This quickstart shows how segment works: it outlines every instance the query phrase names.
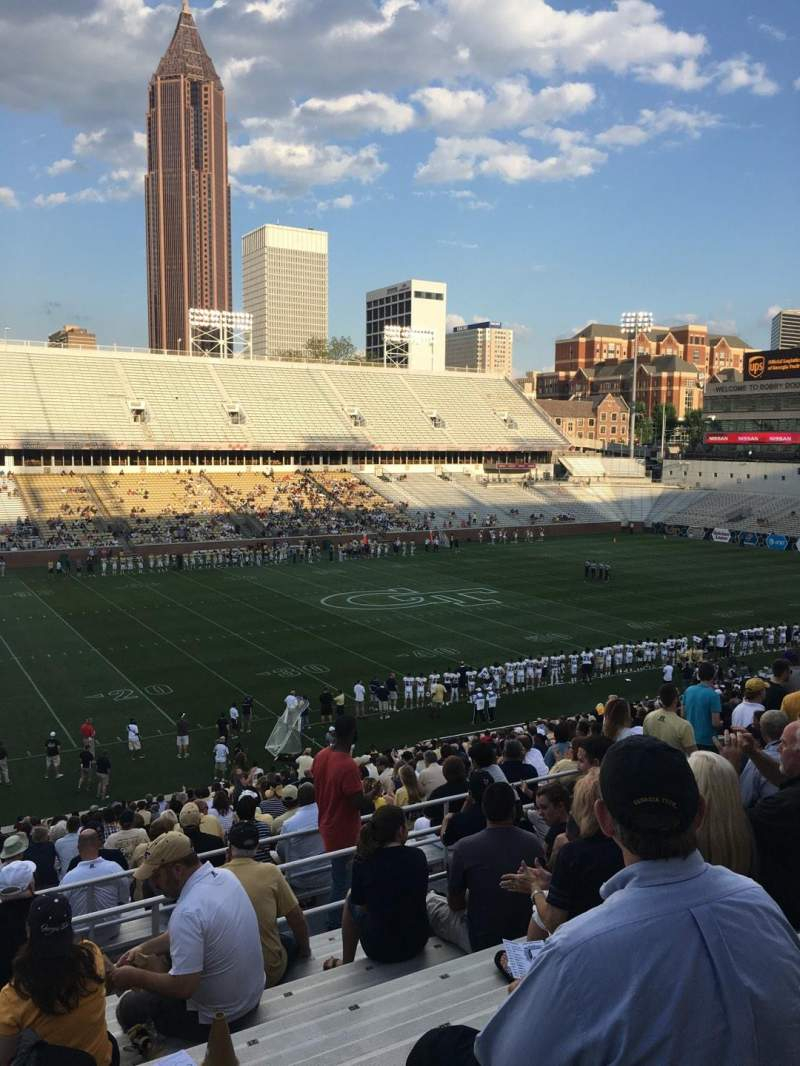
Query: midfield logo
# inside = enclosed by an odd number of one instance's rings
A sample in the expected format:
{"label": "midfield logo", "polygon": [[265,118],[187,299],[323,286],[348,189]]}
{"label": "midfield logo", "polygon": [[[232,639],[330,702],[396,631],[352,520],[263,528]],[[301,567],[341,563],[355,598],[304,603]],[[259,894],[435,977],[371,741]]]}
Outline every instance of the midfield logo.
{"label": "midfield logo", "polygon": [[324,597],[320,602],[322,606],[338,609],[367,611],[413,609],[435,606],[449,606],[462,608],[501,603],[497,597],[498,590],[482,587],[423,592],[408,588],[371,589],[366,591],[338,593]]}

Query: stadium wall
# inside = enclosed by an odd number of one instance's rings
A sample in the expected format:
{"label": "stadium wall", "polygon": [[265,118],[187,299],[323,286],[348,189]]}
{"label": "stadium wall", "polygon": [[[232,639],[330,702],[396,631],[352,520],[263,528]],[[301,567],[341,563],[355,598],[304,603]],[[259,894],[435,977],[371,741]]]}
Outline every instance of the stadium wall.
{"label": "stadium wall", "polygon": [[[360,540],[363,535],[351,533],[343,535],[296,536],[201,542],[183,542],[164,544],[121,545],[114,547],[94,550],[98,559],[102,553],[149,557],[153,554],[184,554],[192,551],[233,550],[283,543],[294,544],[318,541],[327,544],[351,543],[354,539]],[[523,538],[528,529],[545,530],[545,541],[557,537],[608,534],[618,531],[628,533],[641,532],[644,528],[642,523],[565,523],[501,528],[508,538],[516,532]],[[90,548],[40,549],[0,553],[9,570],[17,568],[46,567],[48,562],[68,557],[72,562],[87,559]],[[478,533],[483,532],[485,537],[489,530],[473,527],[468,529],[436,530],[456,539],[463,544],[478,544]],[[390,531],[386,534],[372,538],[392,542],[396,539],[422,545],[426,535],[424,531]]]}
{"label": "stadium wall", "polygon": [[750,493],[763,493],[773,495],[785,492],[800,492],[800,466],[792,463],[773,463],[734,461],[688,460],[666,460],[663,467],[662,484],[689,489],[717,489],[726,490],[741,487]]}

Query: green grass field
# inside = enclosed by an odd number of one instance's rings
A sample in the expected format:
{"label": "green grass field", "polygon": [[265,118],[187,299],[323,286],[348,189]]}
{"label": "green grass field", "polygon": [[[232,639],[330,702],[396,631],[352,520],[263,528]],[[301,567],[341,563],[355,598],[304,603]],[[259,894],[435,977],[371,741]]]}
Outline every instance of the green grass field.
{"label": "green grass field", "polygon": [[[290,687],[310,695],[314,712],[323,684],[341,685],[349,695],[356,679],[446,668],[461,658],[474,664],[625,639],[796,618],[800,592],[794,592],[800,556],[652,536],[554,538],[539,544],[465,546],[462,551],[365,561],[87,578],[49,576],[44,570],[10,570],[0,585],[0,735],[9,749],[13,786],[0,789],[0,822],[6,823],[21,813],[49,814],[88,805],[89,797],[76,791],[78,727],[88,713],[112,759],[112,799],[209,782],[215,718],[246,691],[256,697],[254,730],[245,745],[251,757],[264,764],[263,746]],[[608,680],[588,686],[562,686],[500,700],[498,722],[569,713],[590,708],[610,690]],[[455,704],[434,724],[423,710],[401,712],[389,722],[369,719],[360,730],[361,744],[385,745],[469,728],[467,705]],[[64,779],[45,782],[43,748],[51,728],[62,739]],[[651,670],[614,685],[631,697],[655,692],[659,675]],[[583,562],[588,556],[610,561],[613,579],[608,584],[583,582]],[[190,759],[176,760],[174,720],[185,710],[191,723]],[[146,758],[130,761],[123,727],[131,715],[139,722]],[[318,742],[323,732],[314,713],[311,733]]]}

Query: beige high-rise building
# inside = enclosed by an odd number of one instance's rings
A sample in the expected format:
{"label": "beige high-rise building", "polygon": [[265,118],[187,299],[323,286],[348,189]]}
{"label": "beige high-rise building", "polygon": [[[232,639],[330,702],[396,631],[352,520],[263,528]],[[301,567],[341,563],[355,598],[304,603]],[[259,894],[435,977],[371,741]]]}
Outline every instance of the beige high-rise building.
{"label": "beige high-rise building", "polygon": [[773,316],[771,324],[771,350],[782,350],[800,347],[800,309],[787,309],[780,311]]}
{"label": "beige high-rise building", "polygon": [[446,335],[446,367],[469,369],[477,372],[511,376],[513,352],[513,330],[505,328],[498,322],[485,321],[458,327]]}
{"label": "beige high-rise building", "polygon": [[301,357],[309,353],[309,341],[327,342],[328,333],[328,234],[324,231],[271,224],[266,224],[242,237],[243,285],[244,310],[253,316],[252,347],[253,357],[276,357],[291,353]]}

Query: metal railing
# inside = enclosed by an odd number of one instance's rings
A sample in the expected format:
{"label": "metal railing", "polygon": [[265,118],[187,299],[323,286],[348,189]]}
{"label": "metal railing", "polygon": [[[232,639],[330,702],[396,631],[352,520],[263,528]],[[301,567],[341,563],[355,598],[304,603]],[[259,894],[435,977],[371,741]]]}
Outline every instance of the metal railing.
{"label": "metal railing", "polygon": [[[93,938],[101,930],[150,915],[150,936],[160,935],[163,916],[174,908],[176,902],[161,894],[152,897],[74,916],[75,928]],[[94,890],[97,886],[132,878],[134,871],[120,869],[118,873],[39,890],[36,895],[68,894],[77,889],[86,888],[90,906],[94,906],[95,898]],[[277,864],[281,872],[300,872],[307,867],[322,868],[329,865],[332,859],[353,856],[357,851],[356,845],[343,849],[322,852],[314,855]],[[255,857],[260,861],[268,861],[269,844],[319,833],[316,827],[262,839]],[[440,799],[428,800],[401,808],[404,813],[417,811],[432,807],[445,807],[445,813],[449,812],[450,804],[466,800],[470,794],[466,792]],[[440,826],[410,831],[408,837],[416,846],[440,841]],[[574,777],[580,771],[568,770],[542,777],[535,776],[512,783],[512,786],[548,783],[555,780]],[[344,901],[339,900],[310,908],[303,912],[307,917],[341,907]],[[226,855],[227,845],[211,851],[200,853],[198,857],[205,860]],[[535,804],[524,804],[523,811],[529,810]],[[373,815],[362,816],[362,821],[368,821]],[[445,875],[434,874],[431,880]]]}

